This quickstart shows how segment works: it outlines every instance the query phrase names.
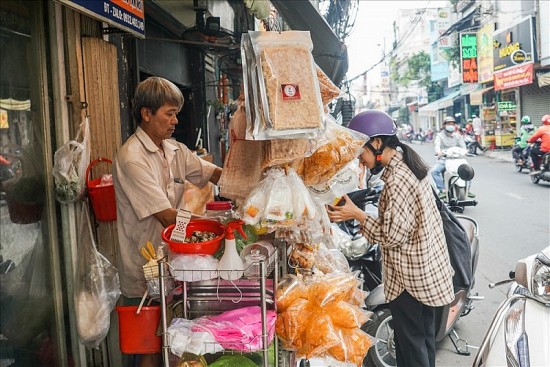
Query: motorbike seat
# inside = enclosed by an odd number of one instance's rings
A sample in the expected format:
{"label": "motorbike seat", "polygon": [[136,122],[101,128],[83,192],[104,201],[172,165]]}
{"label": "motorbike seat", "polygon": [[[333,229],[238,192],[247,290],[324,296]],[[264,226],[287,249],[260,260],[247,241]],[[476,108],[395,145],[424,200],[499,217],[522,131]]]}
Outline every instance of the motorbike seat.
{"label": "motorbike seat", "polygon": [[475,237],[476,227],[475,229],[475,224],[471,221],[467,219],[458,217],[458,220],[465,230],[470,241],[470,243],[473,243]]}

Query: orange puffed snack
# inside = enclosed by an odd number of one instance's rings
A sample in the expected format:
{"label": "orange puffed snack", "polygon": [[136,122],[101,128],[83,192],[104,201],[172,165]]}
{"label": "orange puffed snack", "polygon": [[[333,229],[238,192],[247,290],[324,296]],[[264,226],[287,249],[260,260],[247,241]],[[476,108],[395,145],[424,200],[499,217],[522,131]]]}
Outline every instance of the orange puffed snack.
{"label": "orange puffed snack", "polygon": [[302,337],[312,314],[312,306],[309,301],[300,298],[295,300],[284,312],[284,320],[285,338],[288,342],[289,349],[298,349],[302,347]]}
{"label": "orange puffed snack", "polygon": [[364,310],[345,301],[340,301],[336,303],[331,303],[324,308],[331,318],[334,325],[340,327],[348,328],[352,328],[356,327],[359,328],[366,322],[367,322],[372,314],[372,312]]}
{"label": "orange puffed snack", "polygon": [[353,363],[359,367],[362,366],[363,360],[372,344],[371,337],[360,329],[354,328],[342,328],[338,330],[338,334],[340,341],[338,344],[330,348],[327,352],[329,355],[338,360],[344,362],[349,362]]}
{"label": "orange puffed snack", "polygon": [[314,300],[321,306],[325,306],[332,302],[336,303],[343,300],[348,301],[352,297],[354,290],[357,286],[358,282],[355,276],[350,273],[338,273],[334,274],[329,274],[323,277],[317,279],[308,285],[308,297],[310,300]]}
{"label": "orange puffed snack", "polygon": [[307,299],[308,294],[307,289],[305,285],[301,279],[296,276],[291,274],[286,274],[278,284],[276,292],[276,298],[277,308],[280,313],[284,311],[293,303],[298,299]]}
{"label": "orange puffed snack", "polygon": [[324,355],[326,351],[340,343],[340,339],[336,330],[335,329],[329,316],[321,313],[315,313],[309,318],[309,322],[305,331],[305,336],[302,347],[298,349],[297,354],[299,356],[304,356],[308,359]]}

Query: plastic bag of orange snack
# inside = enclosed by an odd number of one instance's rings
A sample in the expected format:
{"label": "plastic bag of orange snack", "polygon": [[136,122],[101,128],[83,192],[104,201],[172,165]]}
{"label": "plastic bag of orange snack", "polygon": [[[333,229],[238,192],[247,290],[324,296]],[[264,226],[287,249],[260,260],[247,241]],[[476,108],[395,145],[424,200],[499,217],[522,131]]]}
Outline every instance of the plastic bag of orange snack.
{"label": "plastic bag of orange snack", "polygon": [[290,274],[286,274],[279,282],[277,286],[276,294],[276,298],[277,308],[279,312],[283,312],[293,303],[298,299],[307,299],[308,292],[306,287],[301,277],[294,275]]}
{"label": "plastic bag of orange snack", "polygon": [[311,283],[307,284],[308,290],[308,299],[315,301],[319,306],[325,306],[333,302],[338,302],[343,300],[348,301],[351,299],[354,292],[354,289],[358,287],[359,281],[353,273],[332,273],[324,276],[320,276],[314,279]]}
{"label": "plastic bag of orange snack", "polygon": [[346,328],[342,328],[337,331],[339,343],[328,350],[327,354],[340,361],[353,363],[359,367],[362,366],[362,362],[373,342],[371,337],[366,333],[360,329],[354,328],[350,329]]}
{"label": "plastic bag of orange snack", "polygon": [[284,324],[284,337],[281,339],[287,342],[284,348],[294,350],[301,348],[303,344],[303,335],[312,313],[312,304],[308,301],[304,299],[297,299],[289,306],[283,314]]}
{"label": "plastic bag of orange snack", "polygon": [[309,319],[309,322],[305,330],[302,347],[297,350],[298,357],[302,356],[308,359],[324,355],[325,352],[331,348],[341,343],[341,339],[338,334],[337,330],[334,326],[329,315],[321,313],[313,313]]}
{"label": "plastic bag of orange snack", "polygon": [[372,312],[364,310],[345,301],[340,301],[331,303],[324,308],[325,312],[330,315],[331,318],[334,325],[338,327],[351,328],[359,328],[371,318]]}

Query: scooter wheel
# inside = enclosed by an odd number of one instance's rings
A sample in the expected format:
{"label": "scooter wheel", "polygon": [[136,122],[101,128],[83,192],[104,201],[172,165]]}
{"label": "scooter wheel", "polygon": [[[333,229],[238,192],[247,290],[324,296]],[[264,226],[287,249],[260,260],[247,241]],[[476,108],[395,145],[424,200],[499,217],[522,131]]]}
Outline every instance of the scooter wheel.
{"label": "scooter wheel", "polygon": [[531,175],[531,179],[534,184],[538,184],[540,180],[540,176],[538,175]]}
{"label": "scooter wheel", "polygon": [[386,308],[387,309],[380,309],[374,312],[372,319],[367,322],[362,328],[366,332],[380,341],[368,350],[369,351],[363,362],[363,367],[394,367],[397,365],[396,360],[396,356],[394,334],[394,330],[392,326],[392,318],[390,310]]}

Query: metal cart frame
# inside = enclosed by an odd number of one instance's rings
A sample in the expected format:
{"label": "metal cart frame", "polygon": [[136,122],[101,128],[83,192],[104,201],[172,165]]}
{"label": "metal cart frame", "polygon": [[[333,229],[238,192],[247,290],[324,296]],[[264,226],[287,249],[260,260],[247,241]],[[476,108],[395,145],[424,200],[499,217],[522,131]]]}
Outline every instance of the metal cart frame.
{"label": "metal cart frame", "polygon": [[[233,303],[239,303],[243,299],[251,301],[258,301],[261,308],[262,336],[262,347],[259,351],[263,352],[263,363],[264,367],[269,367],[268,354],[269,346],[268,342],[267,307],[268,303],[272,304],[276,311],[275,294],[279,276],[278,248],[268,258],[259,262],[260,277],[254,278],[249,278],[243,277],[242,280],[257,280],[259,283],[259,300],[257,295],[245,295],[241,294],[239,301]],[[167,266],[167,260],[163,257],[158,263],[161,312],[162,342],[163,367],[169,367],[170,345],[169,335],[167,332],[167,304],[166,299],[171,291],[167,291],[166,286],[167,279],[174,277],[166,272]],[[182,291],[183,317],[188,319],[189,315],[189,301],[193,300],[193,296],[188,295],[188,281],[183,281]],[[270,274],[271,269],[273,272],[273,278],[272,295],[269,299],[266,284],[266,280]],[[220,303],[221,300],[218,293],[216,296],[204,296],[200,297],[200,301]],[[275,335],[273,342],[274,343],[275,365],[279,366],[279,355],[278,340]],[[189,272],[208,272],[207,279],[211,279],[212,270],[182,270],[176,269],[176,271]],[[218,272],[217,282],[221,281]],[[234,353],[243,353],[239,351]],[[238,288],[239,287],[233,283]]]}

